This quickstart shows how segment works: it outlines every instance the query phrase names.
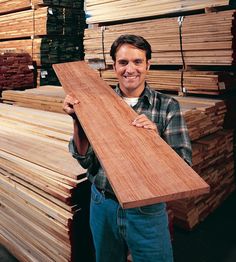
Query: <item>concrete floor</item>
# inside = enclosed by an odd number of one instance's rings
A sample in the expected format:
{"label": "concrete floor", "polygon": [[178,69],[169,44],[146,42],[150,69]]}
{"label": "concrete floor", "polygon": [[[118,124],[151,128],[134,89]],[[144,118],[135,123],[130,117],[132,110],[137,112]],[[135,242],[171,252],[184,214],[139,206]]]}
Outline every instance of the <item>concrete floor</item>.
{"label": "concrete floor", "polygon": [[[234,192],[224,203],[203,222],[192,231],[188,232],[175,227],[174,234],[174,240],[173,245],[175,260],[175,262],[236,262],[236,192]],[[0,262],[17,262],[17,260],[4,248],[0,246]],[[85,260],[80,262],[86,262]]]}

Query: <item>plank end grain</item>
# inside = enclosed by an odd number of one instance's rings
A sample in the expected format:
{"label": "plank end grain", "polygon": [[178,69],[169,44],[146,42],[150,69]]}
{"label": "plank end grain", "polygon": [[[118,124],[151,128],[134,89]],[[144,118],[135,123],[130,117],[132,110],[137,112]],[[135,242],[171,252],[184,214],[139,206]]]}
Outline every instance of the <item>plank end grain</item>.
{"label": "plank end grain", "polygon": [[153,131],[137,128],[131,125],[132,120],[136,117],[137,113],[124,102],[96,72],[83,61],[52,65],[66,93],[71,94],[81,102],[75,107],[75,111],[95,152],[120,203],[123,208],[128,208],[141,206],[195,196],[201,194],[209,192],[209,186],[168,144]]}

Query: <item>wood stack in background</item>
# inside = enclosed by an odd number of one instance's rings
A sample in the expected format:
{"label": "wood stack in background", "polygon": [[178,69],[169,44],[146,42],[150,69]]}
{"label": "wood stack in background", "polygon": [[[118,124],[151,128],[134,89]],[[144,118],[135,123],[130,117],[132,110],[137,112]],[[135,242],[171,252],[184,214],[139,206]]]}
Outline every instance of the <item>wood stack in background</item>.
{"label": "wood stack in background", "polygon": [[[215,95],[219,95],[234,90],[236,85],[236,81],[235,72],[215,71],[185,71],[181,72],[181,70],[154,70],[152,69],[148,71],[146,80],[150,87],[154,89],[160,91],[175,92],[183,92],[191,94]],[[100,70],[102,78],[110,85],[115,86],[118,82],[115,73],[113,69]],[[183,79],[183,87],[181,82]]]}
{"label": "wood stack in background", "polygon": [[[141,35],[148,40],[152,47],[152,65],[183,65],[180,42],[180,37],[178,17],[166,18],[147,20],[135,22],[130,22],[104,26],[92,27],[85,30],[84,46],[85,50],[85,60],[92,62],[97,59],[102,60],[107,65],[113,64],[109,54],[110,47],[113,41],[121,34],[137,34]],[[182,25],[182,45],[184,61],[185,65],[230,65],[235,64],[235,31],[235,10],[229,10],[227,11],[217,12],[185,16]]]}
{"label": "wood stack in background", "polygon": [[48,111],[62,113],[64,113],[62,104],[65,96],[65,94],[62,88],[58,86],[42,86],[35,89],[29,89],[22,92],[23,91],[6,91],[2,92],[2,102],[7,104],[11,104],[19,106],[33,108]]}
{"label": "wood stack in background", "polygon": [[72,119],[67,115],[8,105],[0,104],[0,119],[1,123],[0,136],[0,224],[1,231],[0,242],[21,261],[84,261],[91,261],[93,254],[88,226],[88,215],[89,187],[82,168],[78,164],[68,151],[68,141],[72,132]]}
{"label": "wood stack in background", "polygon": [[[147,76],[147,81],[152,88],[170,94],[188,95],[193,94],[198,96],[175,97],[180,103],[182,112],[186,121],[193,147],[193,168],[211,185],[211,192],[203,197],[173,202],[169,205],[174,211],[175,223],[187,229],[191,229],[198,224],[222,203],[227,196],[235,189],[233,149],[233,130],[224,130],[226,116],[228,116],[228,127],[235,128],[232,116],[233,105],[227,102],[229,97],[233,97],[236,82],[235,69],[236,56],[235,39],[236,28],[235,19],[236,11],[229,5],[229,1],[177,1],[163,1],[159,3],[152,1],[143,1],[139,4],[135,1],[122,1],[102,2],[98,0],[90,0],[86,2],[87,21],[90,25],[85,31],[84,43],[85,59],[93,68],[98,69],[101,75],[110,85],[114,86],[118,82],[111,68],[113,62],[109,54],[111,43],[122,34],[139,34],[148,40],[152,47],[151,69]],[[228,7],[217,8],[224,5]],[[182,11],[192,11],[187,13]],[[215,7],[214,11],[211,7]],[[167,16],[171,13],[171,17]]]}
{"label": "wood stack in background", "polygon": [[8,52],[4,53],[0,53],[0,94],[2,90],[13,89],[21,89],[30,88],[34,87],[34,81],[35,71],[32,69],[34,68],[33,63],[31,56],[27,53],[21,53]]}
{"label": "wood stack in background", "polygon": [[83,9],[83,1],[46,1],[33,0],[29,1],[24,1],[24,4],[18,6],[18,1],[8,1],[0,2],[0,26],[0,50],[4,50],[15,49],[17,52],[23,50],[31,55],[36,64],[36,68],[38,72],[38,85],[53,84],[59,84],[58,80],[52,68],[52,64],[56,63],[74,61],[83,59],[83,33],[85,26],[85,18]]}
{"label": "wood stack in background", "polygon": [[100,23],[117,21],[130,19],[137,18],[149,17],[158,15],[162,15],[180,12],[186,11],[190,11],[202,9],[206,7],[214,7],[225,6],[230,4],[230,0],[219,0],[215,1],[211,0],[202,0],[198,1],[180,0],[174,1],[166,0],[162,1],[148,0],[144,0],[140,5],[140,1],[137,0],[133,1],[124,0],[116,1],[111,1],[90,0],[86,0],[86,11],[88,16],[87,20],[86,20],[88,24],[95,23]]}

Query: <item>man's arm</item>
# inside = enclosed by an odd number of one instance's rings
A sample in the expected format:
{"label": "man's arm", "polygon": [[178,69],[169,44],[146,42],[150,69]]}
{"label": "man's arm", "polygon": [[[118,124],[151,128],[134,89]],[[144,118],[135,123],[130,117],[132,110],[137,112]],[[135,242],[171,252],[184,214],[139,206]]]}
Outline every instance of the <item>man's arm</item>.
{"label": "man's arm", "polygon": [[187,127],[183,116],[180,110],[180,107],[178,101],[174,99],[171,99],[171,101],[168,106],[166,121],[164,130],[163,135],[164,140],[190,165],[192,164],[192,149]]}

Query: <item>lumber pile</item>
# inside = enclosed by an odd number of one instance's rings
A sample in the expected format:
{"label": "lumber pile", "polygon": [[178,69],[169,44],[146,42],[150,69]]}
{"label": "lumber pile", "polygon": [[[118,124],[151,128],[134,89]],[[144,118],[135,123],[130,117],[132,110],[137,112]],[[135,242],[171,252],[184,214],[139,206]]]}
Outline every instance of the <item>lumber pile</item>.
{"label": "lumber pile", "polygon": [[[0,13],[0,50],[6,51],[13,49],[17,52],[27,52],[31,56],[37,67],[38,74],[37,85],[54,84],[59,84],[58,80],[52,68],[52,64],[68,61],[75,61],[83,59],[83,34],[85,26],[85,17],[84,12],[82,9],[82,1],[70,1],[66,0],[62,1],[33,0],[31,1],[24,1],[24,5],[22,2],[22,8],[18,9],[18,1],[6,1],[0,2],[0,9],[3,8],[3,13]],[[25,10],[23,7],[25,4]]]}
{"label": "lumber pile", "polygon": [[13,0],[15,1],[9,0],[1,0],[0,3],[0,15],[24,10],[31,9],[32,7],[35,8],[38,6],[59,6],[64,7],[77,8],[82,9],[82,7],[83,1],[77,0],[70,0],[72,1],[66,0],[59,0],[61,1],[55,0]]}
{"label": "lumber pile", "polygon": [[87,0],[85,7],[88,18],[86,20],[87,24],[109,22],[125,20],[137,18],[142,18],[173,13],[203,9],[207,7],[213,7],[226,6],[230,4],[230,0],[219,0],[215,1],[209,0],[192,1],[186,0],[179,0],[175,1],[165,0],[161,1],[149,0],[138,1],[138,0],[131,1],[127,0],[115,0],[111,1],[91,0]]}
{"label": "lumber pile", "polygon": [[174,211],[174,223],[188,230],[191,230],[202,221],[220,205],[235,189],[235,183],[233,149],[233,130],[221,130],[215,133],[197,140],[192,143],[193,153],[193,169],[210,185],[211,189],[208,195],[180,200],[169,203],[169,207]]}
{"label": "lumber pile", "polygon": [[[215,95],[219,95],[235,89],[236,83],[236,78],[235,73],[230,72],[212,71],[185,71],[181,72],[181,70],[154,70],[152,69],[148,71],[146,80],[150,87],[154,89],[159,91],[174,92],[182,92],[192,94]],[[102,78],[111,86],[117,85],[118,81],[115,74],[113,69],[103,69],[105,70],[100,70]]]}
{"label": "lumber pile", "polygon": [[108,25],[104,27],[100,26],[86,29],[84,38],[85,60],[91,62],[98,60],[102,61],[107,65],[111,65],[112,61],[109,55],[110,46],[117,37],[122,34],[137,34],[141,35],[148,40],[152,47],[152,64],[157,65],[183,65],[182,55],[183,55],[185,65],[230,65],[235,64],[235,50],[233,38],[235,34],[235,9],[226,11],[185,16],[182,25],[182,54],[181,53],[179,25],[177,17],[171,18],[166,18],[124,23],[115,25]]}
{"label": "lumber pile", "polygon": [[64,91],[61,87],[53,86],[41,86],[41,87],[34,89],[30,89],[23,91],[10,90],[2,92],[2,102],[7,104],[11,104],[19,106],[33,108],[48,111],[54,112],[63,113],[62,105],[65,95]]}
{"label": "lumber pile", "polygon": [[8,52],[4,53],[0,53],[0,94],[2,90],[15,89],[21,89],[30,88],[34,86],[34,73],[35,73],[32,59],[28,53],[21,53]]}
{"label": "lumber pile", "polygon": [[[89,192],[86,193],[86,183],[85,172],[71,156],[67,147],[72,131],[72,121],[69,116],[61,114],[26,108],[0,104],[0,119],[1,123],[0,136],[0,221],[1,230],[0,242],[21,261],[75,261],[87,259],[81,255],[92,255],[92,247],[89,243],[89,233],[86,222],[88,215],[85,203],[88,199]],[[87,248],[91,249],[89,253]]]}

